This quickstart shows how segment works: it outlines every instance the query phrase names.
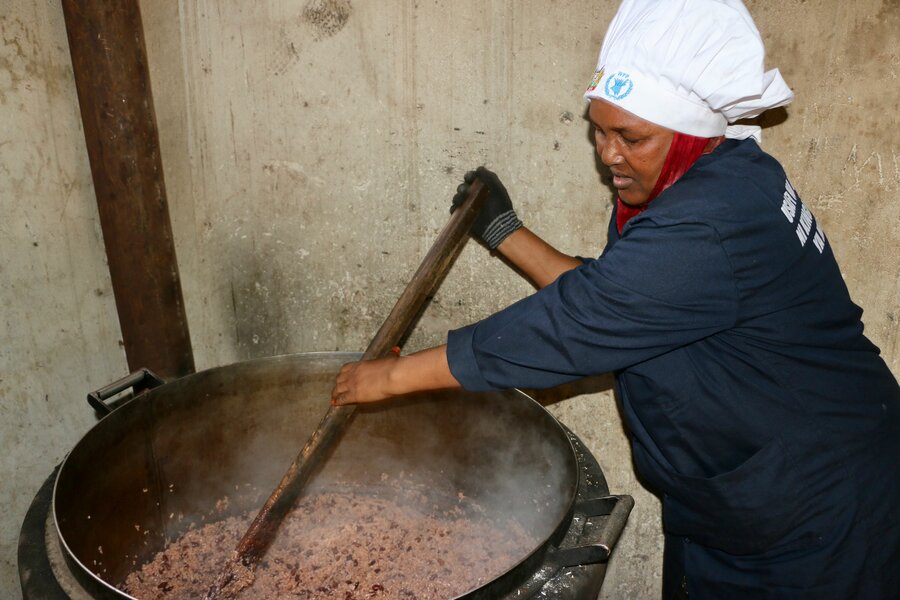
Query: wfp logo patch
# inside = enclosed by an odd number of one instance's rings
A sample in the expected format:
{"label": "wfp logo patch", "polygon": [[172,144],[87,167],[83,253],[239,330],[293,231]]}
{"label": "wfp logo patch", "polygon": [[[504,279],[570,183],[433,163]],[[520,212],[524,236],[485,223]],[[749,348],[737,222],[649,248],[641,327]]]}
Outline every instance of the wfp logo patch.
{"label": "wfp logo patch", "polygon": [[594,91],[599,85],[604,73],[604,68],[602,67],[596,71],[585,93],[590,93]]}
{"label": "wfp logo patch", "polygon": [[622,100],[630,94],[634,86],[633,80],[631,79],[629,74],[623,72],[619,72],[609,76],[605,83],[604,90],[606,96],[616,100]]}

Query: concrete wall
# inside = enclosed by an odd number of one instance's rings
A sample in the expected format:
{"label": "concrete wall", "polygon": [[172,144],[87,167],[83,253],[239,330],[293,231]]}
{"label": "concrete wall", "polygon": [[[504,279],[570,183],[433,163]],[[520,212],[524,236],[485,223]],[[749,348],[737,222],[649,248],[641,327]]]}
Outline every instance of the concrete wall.
{"label": "concrete wall", "polygon": [[[525,223],[566,252],[595,256],[603,243],[611,193],[598,181],[581,94],[593,71],[602,35],[617,3],[612,0],[457,0],[453,2],[333,0],[204,1],[142,2],[166,180],[188,315],[198,368],[285,352],[364,348],[447,218],[448,201],[464,171],[484,162],[501,174]],[[56,2],[11,1],[0,9],[0,298],[4,330],[0,351],[0,500],[8,508],[0,521],[0,591],[4,597],[16,590],[14,546],[21,519],[37,487],[92,420],[82,395],[125,372],[96,213],[60,10]],[[867,326],[895,373],[899,372],[900,210],[895,200],[900,182],[896,121],[900,7],[890,0],[758,0],[747,2],[769,47],[768,65],[779,67],[798,96],[783,123],[766,130],[764,146],[781,161],[826,230]],[[541,397],[553,412],[579,434],[601,461],[613,492],[634,494],[637,505],[611,565],[602,598],[654,598],[660,594],[661,543],[658,502],[634,480],[627,442],[607,378]],[[469,323],[531,292],[530,287],[478,245],[470,243],[410,340],[409,351],[443,341],[447,329]]]}
{"label": "concrete wall", "polygon": [[0,598],[16,598],[19,588],[16,566],[16,545],[22,520],[33,496],[56,464],[94,422],[93,412],[84,400],[86,393],[127,373],[124,355],[119,346],[119,329],[105,258],[61,10],[58,2],[6,0],[0,6],[0,507]]}

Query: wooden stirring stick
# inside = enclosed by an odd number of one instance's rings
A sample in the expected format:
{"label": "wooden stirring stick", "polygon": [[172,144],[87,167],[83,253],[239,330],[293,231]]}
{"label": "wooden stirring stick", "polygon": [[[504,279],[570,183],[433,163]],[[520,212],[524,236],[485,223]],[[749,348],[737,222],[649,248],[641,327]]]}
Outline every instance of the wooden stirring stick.
{"label": "wooden stirring stick", "polygon": [[[205,596],[205,600],[216,600],[221,597],[230,598],[253,583],[253,571],[270,546],[284,517],[290,510],[310,476],[319,465],[333,441],[343,432],[355,410],[355,405],[331,406],[315,431],[290,466],[275,489],[251,524],[216,581]],[[487,188],[477,178],[471,185],[466,200],[453,213],[392,310],[363,355],[362,360],[379,358],[387,355],[394,346],[398,346],[420,314],[427,301],[448,272],[455,259],[466,243],[469,230],[487,197]]]}

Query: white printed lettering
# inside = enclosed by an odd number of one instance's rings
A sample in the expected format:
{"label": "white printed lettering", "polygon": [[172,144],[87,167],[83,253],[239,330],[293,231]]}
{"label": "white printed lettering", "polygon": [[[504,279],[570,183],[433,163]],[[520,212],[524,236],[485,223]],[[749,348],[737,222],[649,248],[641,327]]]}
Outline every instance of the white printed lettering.
{"label": "white printed lettering", "polygon": [[783,202],[781,208],[782,212],[786,217],[789,223],[793,223],[796,213],[796,201],[791,197],[787,191],[784,193]]}
{"label": "white printed lettering", "polygon": [[797,235],[802,245],[805,245],[810,232],[813,219],[812,215],[808,208],[804,205],[801,209],[800,219],[796,231]]}
{"label": "white printed lettering", "polygon": [[785,186],[786,192],[794,201],[798,200],[797,193],[787,178],[785,181]]}
{"label": "white printed lettering", "polygon": [[811,230],[811,228],[813,221],[813,217],[811,212],[804,204],[801,209],[800,222],[803,226],[807,234],[808,235]]}
{"label": "white printed lettering", "polygon": [[813,242],[820,254],[823,252],[825,242],[824,235],[817,225],[817,229],[813,239]]}
{"label": "white printed lettering", "polygon": [[806,244],[815,224],[815,233],[813,236],[813,243],[820,254],[823,253],[825,244],[825,235],[819,228],[810,210],[800,202],[798,195],[788,179],[785,179],[785,190],[781,207],[781,211],[791,225],[797,215],[797,205],[800,204],[800,214],[798,223],[796,229],[796,234],[802,247]]}

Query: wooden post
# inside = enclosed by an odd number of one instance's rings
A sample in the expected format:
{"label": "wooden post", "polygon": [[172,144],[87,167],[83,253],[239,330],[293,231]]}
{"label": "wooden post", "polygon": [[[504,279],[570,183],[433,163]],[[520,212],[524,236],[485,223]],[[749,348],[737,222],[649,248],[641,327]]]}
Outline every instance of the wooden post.
{"label": "wooden post", "polygon": [[128,364],[132,372],[145,366],[165,378],[179,377],[195,370],[184,306],[167,203],[140,11],[137,0],[62,0],[76,85],[108,262]]}

